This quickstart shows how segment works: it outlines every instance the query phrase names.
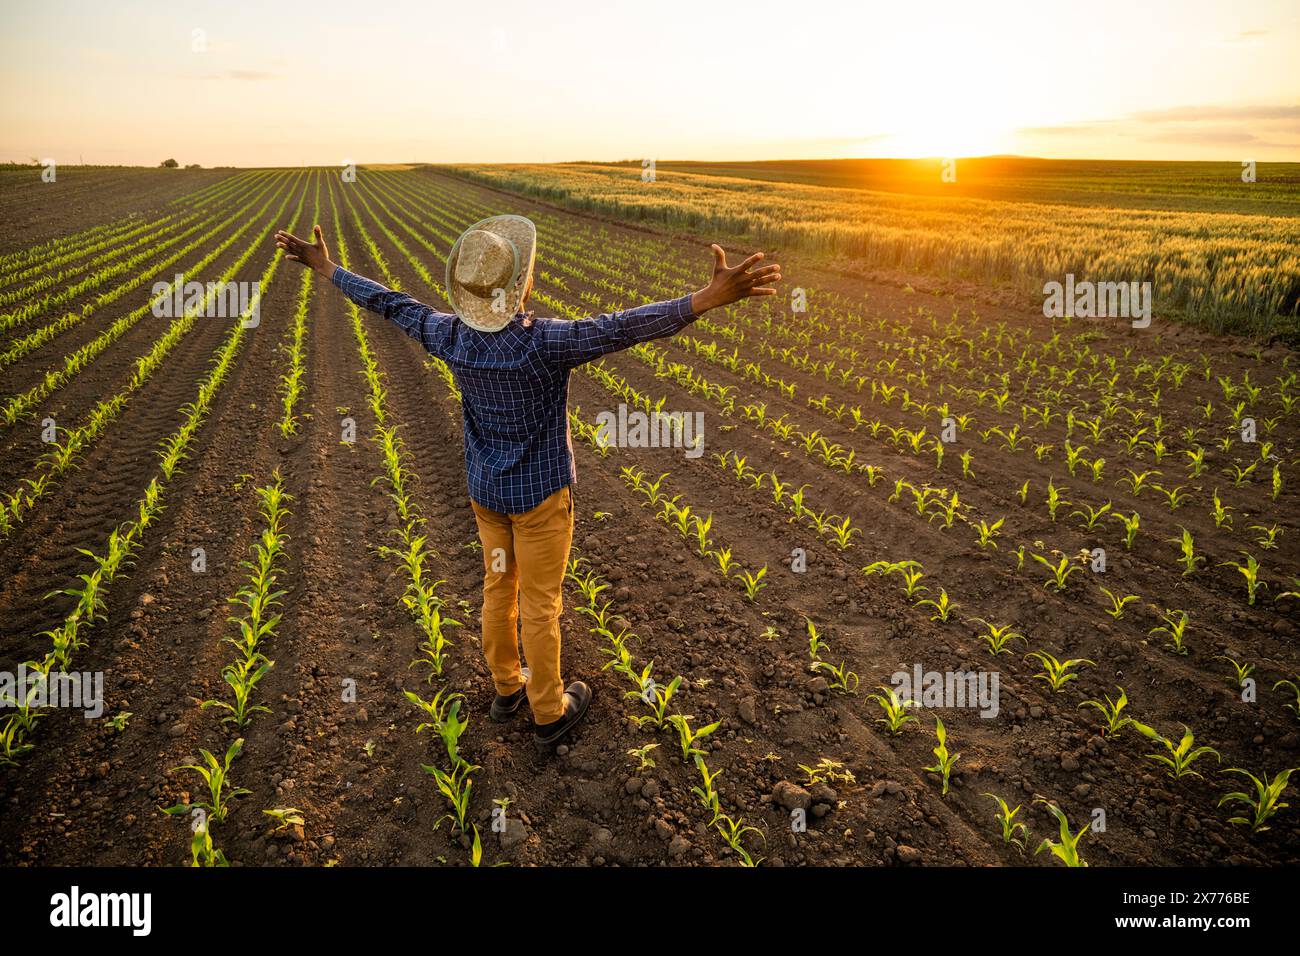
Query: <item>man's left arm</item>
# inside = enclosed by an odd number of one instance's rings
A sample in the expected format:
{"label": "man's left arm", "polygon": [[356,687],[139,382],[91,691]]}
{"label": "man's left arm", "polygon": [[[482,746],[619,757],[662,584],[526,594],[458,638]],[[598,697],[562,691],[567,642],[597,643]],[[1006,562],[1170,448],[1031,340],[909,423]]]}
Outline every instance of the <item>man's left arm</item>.
{"label": "man's left arm", "polygon": [[714,272],[709,284],[695,293],[675,299],[577,321],[543,320],[542,332],[551,361],[566,367],[573,367],[646,341],[673,335],[707,311],[753,296],[775,295],[776,289],[768,285],[780,280],[780,265],[757,266],[765,256],[762,252],[753,254],[736,267],[727,267],[724,250],[713,244]]}

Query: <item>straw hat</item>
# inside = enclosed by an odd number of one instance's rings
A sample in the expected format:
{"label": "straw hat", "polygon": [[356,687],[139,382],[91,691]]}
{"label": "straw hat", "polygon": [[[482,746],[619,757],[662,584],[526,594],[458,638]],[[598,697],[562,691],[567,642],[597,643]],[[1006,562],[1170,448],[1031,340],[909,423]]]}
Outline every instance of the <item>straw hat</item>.
{"label": "straw hat", "polygon": [[485,332],[495,332],[504,328],[521,309],[523,294],[534,268],[536,245],[536,227],[528,218],[514,215],[500,215],[487,218],[471,226],[458,238],[447,259],[446,284],[448,297],[456,314],[470,327]]}

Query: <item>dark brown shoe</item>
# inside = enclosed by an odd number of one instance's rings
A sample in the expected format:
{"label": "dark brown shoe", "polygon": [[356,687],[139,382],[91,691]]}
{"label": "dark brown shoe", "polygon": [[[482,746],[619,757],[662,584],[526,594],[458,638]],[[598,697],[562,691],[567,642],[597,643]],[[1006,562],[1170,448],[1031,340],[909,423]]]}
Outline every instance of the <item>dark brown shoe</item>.
{"label": "dark brown shoe", "polygon": [[592,698],[592,691],[583,681],[575,681],[566,690],[564,696],[565,714],[558,720],[545,724],[535,724],[535,737],[538,744],[549,745],[556,743],[578,724],[586,714]]}
{"label": "dark brown shoe", "polygon": [[516,692],[510,695],[496,695],[490,709],[490,715],[496,722],[506,722],[516,714],[526,699],[526,687],[520,687]]}

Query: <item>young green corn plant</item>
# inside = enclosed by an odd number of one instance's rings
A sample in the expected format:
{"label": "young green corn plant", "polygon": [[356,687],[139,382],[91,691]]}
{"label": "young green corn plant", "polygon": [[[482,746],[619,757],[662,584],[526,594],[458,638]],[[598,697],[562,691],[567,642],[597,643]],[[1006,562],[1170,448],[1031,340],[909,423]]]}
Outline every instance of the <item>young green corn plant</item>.
{"label": "young green corn plant", "polygon": [[860,683],[859,676],[847,667],[847,663],[843,662],[838,666],[822,661],[815,661],[812,666],[813,671],[825,671],[829,676],[828,689],[841,691],[847,694],[856,694]]}
{"label": "young green corn plant", "polygon": [[468,817],[473,788],[472,774],[482,768],[464,761],[454,763],[450,773],[435,765],[421,765],[422,769],[434,777],[437,788],[450,804],[451,812],[438,819],[434,825],[434,829],[438,829],[444,821],[451,821],[458,832],[469,834]]}
{"label": "young green corn plant", "polygon": [[682,752],[683,760],[689,761],[696,756],[704,756],[705,752],[696,747],[697,742],[714,733],[721,725],[721,720],[696,729],[691,728],[690,721],[694,719],[693,715],[672,714],[668,718],[669,722],[677,729]]}
{"label": "young green corn plant", "polygon": [[1257,461],[1244,468],[1236,464],[1232,465],[1228,472],[1233,481],[1234,487],[1239,487],[1246,482],[1257,468],[1259,463]]}
{"label": "young green corn plant", "polygon": [[950,601],[945,589],[941,588],[939,599],[926,599],[915,601],[915,607],[929,607],[935,612],[931,617],[932,621],[948,622],[954,610],[961,605]]}
{"label": "young green corn plant", "polygon": [[1192,764],[1202,756],[1213,755],[1217,762],[1221,760],[1220,754],[1213,748],[1206,746],[1196,747],[1193,734],[1186,724],[1182,725],[1184,732],[1178,744],[1160,734],[1155,729],[1136,720],[1130,720],[1131,726],[1143,735],[1164,747],[1166,752],[1144,755],[1148,758],[1168,767],[1167,775],[1175,780],[1188,776],[1201,777],[1200,773],[1192,769]]}
{"label": "young green corn plant", "polygon": [[726,577],[731,577],[731,570],[735,565],[731,548],[723,548],[709,552],[708,556],[712,559],[717,566],[719,573]]}
{"label": "young green corn plant", "polygon": [[1124,540],[1125,548],[1131,550],[1133,544],[1140,526],[1140,514],[1135,511],[1128,517],[1115,513],[1110,514],[1112,518],[1121,522],[1125,530],[1125,536]]}
{"label": "young green corn plant", "polygon": [[1023,806],[1017,805],[1013,810],[1003,798],[992,793],[986,793],[982,794],[997,802],[998,808],[995,818],[999,823],[1004,844],[1016,846],[1022,853],[1026,848],[1026,840],[1029,834],[1027,826],[1022,822],[1016,821],[1016,817],[1020,812]]}
{"label": "young green corn plant", "polygon": [[1231,817],[1228,822],[1232,824],[1249,826],[1254,834],[1270,829],[1266,822],[1275,814],[1289,805],[1279,799],[1288,786],[1291,773],[1300,768],[1290,768],[1278,772],[1271,780],[1264,774],[1262,779],[1241,768],[1225,768],[1222,772],[1240,774],[1250,779],[1256,789],[1254,795],[1240,791],[1228,793],[1220,799],[1218,806],[1222,807],[1225,803],[1238,802],[1246,805],[1250,810],[1250,815]]}
{"label": "young green corn plant", "polygon": [[1080,570],[1080,566],[1072,564],[1070,558],[1065,555],[1060,555],[1058,561],[1054,563],[1048,559],[1035,553],[1031,553],[1031,557],[1037,562],[1048,569],[1051,575],[1044,583],[1043,587],[1053,587],[1056,592],[1063,592],[1068,585],[1070,575]]}
{"label": "young green corn plant", "polygon": [[168,772],[193,771],[200,775],[208,792],[208,801],[189,804],[178,804],[163,810],[167,815],[189,814],[194,807],[203,809],[210,822],[219,824],[224,822],[229,811],[231,800],[249,794],[249,790],[234,786],[230,780],[230,770],[232,762],[241,754],[245,738],[238,738],[230,744],[223,758],[219,761],[210,751],[200,748],[200,753],[203,760],[203,765],[185,765],[174,768]]}
{"label": "young green corn plant", "polygon": [[415,731],[417,734],[430,730],[446,742],[450,741],[448,752],[454,763],[459,760],[455,745],[468,722],[460,720],[459,714],[460,704],[464,699],[462,694],[450,692],[445,688],[436,693],[428,702],[412,692],[404,692],[406,699],[423,712],[426,720],[418,724]]}
{"label": "young green corn plant", "polygon": [[1046,503],[1051,520],[1055,523],[1058,510],[1062,507],[1071,503],[1062,496],[1063,488],[1057,489],[1051,479],[1049,479]]}
{"label": "young green corn plant", "polygon": [[828,647],[823,640],[814,622],[809,618],[805,618],[806,628],[808,637],[809,651],[809,657],[814,663],[820,661],[822,651],[828,649]]}
{"label": "young green corn plant", "polygon": [[188,770],[198,773],[203,779],[208,791],[208,801],[189,804],[178,803],[161,811],[168,815],[192,815],[196,809],[200,812],[192,825],[191,854],[193,867],[224,867],[228,865],[225,856],[213,843],[211,826],[224,822],[230,808],[230,801],[252,792],[230,783],[230,766],[243,750],[244,738],[239,738],[230,744],[222,760],[218,761],[212,753],[205,749],[199,750],[205,764],[180,766],[168,772]]}
{"label": "young green corn plant", "polygon": [[417,646],[420,656],[411,662],[407,669],[421,665],[427,667],[429,671],[425,681],[431,683],[435,677],[440,676],[446,663],[446,648],[453,643],[446,636],[444,628],[462,626],[461,622],[442,616],[440,608],[442,603],[440,599],[434,598],[432,600],[419,602],[422,608],[419,613],[420,627],[423,638]]}
{"label": "young green corn plant", "polygon": [[714,786],[714,782],[723,771],[711,772],[707,766],[702,755],[697,753],[694,759],[701,778],[701,784],[691,788],[691,792],[697,797],[706,810],[711,811],[710,826],[722,815],[719,793]]}
{"label": "young green corn plant", "polygon": [[1277,550],[1277,538],[1281,535],[1282,531],[1278,525],[1275,524],[1270,526],[1254,525],[1249,526],[1249,530],[1262,533],[1255,540],[1257,545],[1265,550]]}
{"label": "young green corn plant", "polygon": [[758,593],[761,589],[767,586],[764,580],[768,569],[765,565],[756,572],[752,573],[743,570],[732,577],[741,581],[742,587],[749,601],[755,601]]}
{"label": "young green corn plant", "polygon": [[762,833],[753,826],[745,825],[743,819],[734,819],[725,814],[721,814],[714,822],[714,826],[730,849],[737,854],[743,867],[757,867],[762,861],[763,857],[755,858],[750,855],[743,845],[743,837],[749,833],[756,833],[762,839]]}
{"label": "young green corn plant", "polygon": [[831,538],[840,550],[845,550],[850,547],[853,535],[862,533],[860,528],[851,527],[851,518],[845,517],[838,522],[828,521],[826,526],[831,531]]}
{"label": "young green corn plant", "polygon": [[979,636],[985,643],[991,655],[995,657],[1004,653],[1010,653],[1009,643],[1013,640],[1025,641],[1024,636],[1013,630],[1011,625],[997,625],[979,618],[972,618],[973,622],[983,625],[985,629]]}
{"label": "young green corn plant", "polygon": [[1184,567],[1183,576],[1188,576],[1196,572],[1199,566],[1206,562],[1205,558],[1196,554],[1193,537],[1186,527],[1180,526],[1180,537],[1165,539],[1180,546],[1180,554],[1179,563]]}
{"label": "young green corn plant", "polygon": [[694,517],[694,532],[696,537],[697,547],[697,552],[701,557],[706,556],[709,552],[712,541],[708,537],[708,533],[712,526],[713,518],[711,514],[705,519]]}
{"label": "young green corn plant", "polygon": [[638,689],[624,693],[625,699],[639,699],[649,707],[650,715],[629,716],[629,719],[639,727],[650,725],[659,731],[669,723],[668,709],[674,696],[683,681],[680,675],[674,677],[667,685],[659,685],[651,676],[653,661],[647,664],[637,679]]}
{"label": "young green corn plant", "polygon": [[1183,486],[1178,486],[1172,489],[1168,489],[1158,484],[1153,483],[1152,487],[1165,497],[1165,501],[1171,513],[1175,511],[1185,503],[1191,494],[1183,492]]}
{"label": "young green corn plant", "polygon": [[1279,681],[1274,684],[1272,689],[1276,691],[1280,688],[1284,687],[1290,690],[1295,699],[1293,702],[1288,702],[1283,705],[1286,709],[1291,710],[1300,720],[1300,675],[1297,675],[1296,680],[1284,679]]}
{"label": "young green corn plant", "polygon": [[973,525],[976,531],[979,547],[998,549],[995,539],[998,535],[1006,518],[1000,518],[990,526],[985,520],[980,520],[978,525]]}
{"label": "young green corn plant", "polygon": [[1077,708],[1091,707],[1097,710],[1101,715],[1104,722],[1102,732],[1104,736],[1114,737],[1126,726],[1132,723],[1131,718],[1124,716],[1123,712],[1127,706],[1128,700],[1124,688],[1117,685],[1118,696],[1114,701],[1108,695],[1101,700],[1092,699],[1086,700],[1079,704]]}
{"label": "young green corn plant", "polygon": [[1095,666],[1095,662],[1087,659],[1073,659],[1059,660],[1045,651],[1037,650],[1026,654],[1025,659],[1033,658],[1039,661],[1043,668],[1041,672],[1033,675],[1035,679],[1042,679],[1051,687],[1053,691],[1058,692],[1069,682],[1076,679],[1078,675],[1072,672],[1075,667],[1085,664],[1091,666]]}
{"label": "young green corn plant", "polygon": [[1218,493],[1217,488],[1213,491],[1211,516],[1214,520],[1216,528],[1225,528],[1232,531],[1231,509],[1223,504]]}
{"label": "young green corn plant", "polygon": [[1111,601],[1111,607],[1107,609],[1106,613],[1116,620],[1123,619],[1126,606],[1139,600],[1138,595],[1118,595],[1102,585],[1099,590]]}
{"label": "young green corn plant", "polygon": [[959,500],[959,496],[955,491],[950,498],[942,502],[935,502],[934,507],[928,519],[933,522],[937,517],[941,522],[941,528],[950,529],[956,520],[961,517],[962,506]]}
{"label": "young green corn plant", "polygon": [[1255,670],[1255,665],[1252,663],[1239,663],[1234,659],[1230,657],[1221,655],[1214,659],[1227,661],[1233,667],[1233,673],[1230,679],[1230,684],[1235,687],[1240,687],[1244,686],[1246,681]]}
{"label": "young green corn plant", "polygon": [[934,766],[924,768],[926,771],[940,776],[942,781],[942,795],[946,796],[950,788],[950,775],[952,767],[960,757],[960,753],[950,753],[947,747],[947,732],[940,718],[936,716],[936,735],[938,743],[932,751],[936,758],[936,762]]}
{"label": "young green corn plant", "polygon": [[822,757],[814,766],[798,764],[798,768],[804,772],[807,778],[804,786],[811,787],[823,782],[852,784],[856,783],[856,779],[852,771],[848,769],[843,762],[826,757]]}
{"label": "young green corn plant", "polygon": [[1118,483],[1129,488],[1131,494],[1135,497],[1139,497],[1143,488],[1147,486],[1148,480],[1154,476],[1161,476],[1161,472],[1157,470],[1149,470],[1138,473],[1132,470],[1128,470],[1129,478],[1121,478]]}
{"label": "young green corn plant", "polygon": [[639,773],[652,768],[656,766],[655,760],[650,756],[650,752],[659,747],[659,743],[650,743],[638,748],[632,748],[627,751],[627,755],[636,758],[638,762],[638,766],[634,772]]}
{"label": "young green corn plant", "polygon": [[869,695],[866,699],[876,703],[881,709],[884,716],[876,718],[875,722],[885,724],[891,734],[898,735],[909,722],[919,722],[917,718],[907,713],[908,708],[917,706],[914,700],[902,700],[894,688],[880,685],[878,689],[882,693]]}
{"label": "young green corn plant", "polygon": [[305,820],[302,811],[296,808],[283,808],[265,809],[261,812],[276,821],[275,832],[281,832],[295,826],[304,826]]}
{"label": "young green corn plant", "polygon": [[1246,558],[1245,562],[1222,562],[1219,566],[1235,568],[1245,579],[1248,597],[1248,604],[1254,607],[1259,590],[1267,588],[1267,583],[1260,579],[1259,572],[1261,567],[1254,557],[1246,552],[1241,551]]}
{"label": "young green corn plant", "polygon": [[222,677],[231,690],[233,701],[210,699],[201,702],[200,709],[221,708],[230,712],[221,718],[223,723],[232,723],[241,730],[248,724],[255,713],[272,713],[268,706],[251,704],[251,698],[258,683],[274,667],[272,662],[259,653],[247,658],[241,658],[228,664],[222,671]]}
{"label": "young green corn plant", "polygon": [[1185,655],[1189,652],[1184,640],[1190,616],[1184,611],[1175,609],[1166,609],[1162,618],[1162,624],[1148,631],[1148,635],[1163,634],[1169,640],[1171,648],[1180,655]]}
{"label": "young green corn plant", "polygon": [[1078,517],[1082,519],[1081,526],[1084,530],[1090,531],[1095,530],[1097,523],[1111,511],[1112,505],[1110,501],[1095,509],[1085,504],[1082,509],[1071,512],[1071,517]]}
{"label": "young green corn plant", "polygon": [[967,479],[973,479],[974,477],[972,465],[973,461],[973,454],[969,451],[965,451],[960,456],[962,476]]}
{"label": "young green corn plant", "polygon": [[1088,865],[1079,854],[1078,845],[1089,828],[1086,824],[1075,835],[1072,831],[1066,815],[1053,803],[1041,797],[1035,799],[1035,803],[1043,803],[1057,820],[1059,829],[1058,840],[1054,841],[1049,838],[1043,840],[1035,851],[1036,855],[1047,849],[1068,867],[1084,867]]}
{"label": "young green corn plant", "polygon": [[919,583],[925,575],[917,562],[915,567],[905,568],[900,572],[902,576],[904,593],[908,598],[913,598],[929,590]]}

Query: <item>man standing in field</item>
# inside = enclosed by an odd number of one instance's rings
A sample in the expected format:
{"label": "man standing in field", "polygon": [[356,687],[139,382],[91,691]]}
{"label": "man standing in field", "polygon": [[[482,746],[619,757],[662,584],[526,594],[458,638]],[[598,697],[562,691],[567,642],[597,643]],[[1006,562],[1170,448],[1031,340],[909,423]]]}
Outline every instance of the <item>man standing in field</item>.
{"label": "man standing in field", "polygon": [[[521,216],[501,215],[475,223],[458,238],[447,259],[446,289],[455,314],[443,313],[332,263],[318,225],[311,244],[283,231],[276,233],[277,248],[331,281],[357,305],[388,318],[450,367],[462,395],[468,488],[479,531],[485,564],[482,645],[497,691],[490,715],[501,722],[512,717],[527,696],[539,743],[554,744],[583,718],[592,693],[582,680],[565,687],[561,678],[561,592],[573,531],[572,486],[576,479],[567,415],[569,374],[576,366],[642,342],[673,335],[707,311],[753,296],[776,294],[771,284],[781,279],[779,264],[759,266],[763,252],[729,268],[722,248],[713,244],[714,266],[709,284],[680,298],[580,321],[533,317],[523,311],[532,288],[536,243],[535,224]],[[523,650],[531,673],[525,683],[518,651],[520,614]]]}

